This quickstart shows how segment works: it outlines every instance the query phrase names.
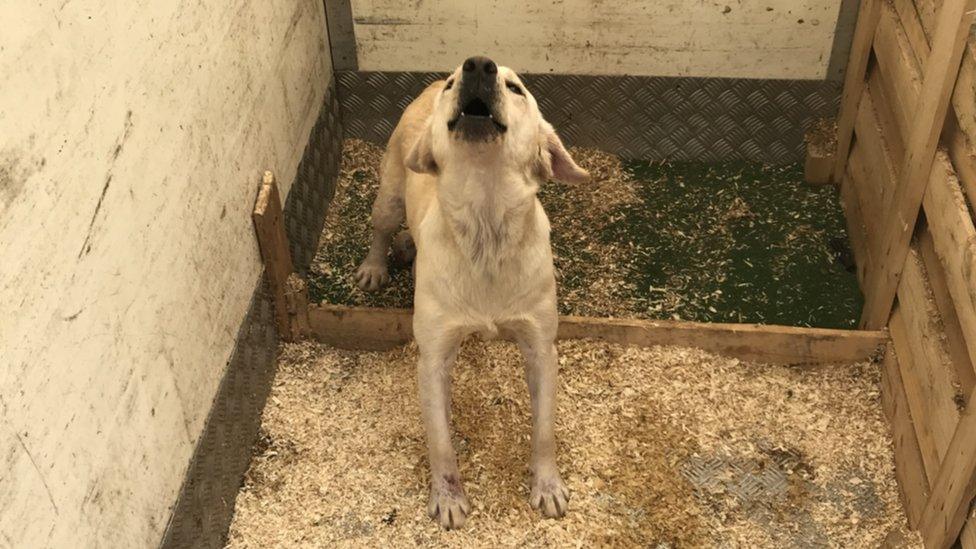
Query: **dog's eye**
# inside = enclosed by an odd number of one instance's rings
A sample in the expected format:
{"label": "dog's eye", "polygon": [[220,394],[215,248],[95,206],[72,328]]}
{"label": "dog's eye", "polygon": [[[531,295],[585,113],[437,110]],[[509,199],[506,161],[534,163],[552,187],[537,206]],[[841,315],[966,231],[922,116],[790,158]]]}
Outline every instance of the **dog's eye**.
{"label": "dog's eye", "polygon": [[445,91],[450,90],[453,86],[454,80],[452,79],[448,79],[450,80],[447,80],[444,90]]}
{"label": "dog's eye", "polygon": [[510,82],[506,82],[506,87],[512,92],[518,95],[524,95],[524,93],[521,87],[520,88],[517,84]]}

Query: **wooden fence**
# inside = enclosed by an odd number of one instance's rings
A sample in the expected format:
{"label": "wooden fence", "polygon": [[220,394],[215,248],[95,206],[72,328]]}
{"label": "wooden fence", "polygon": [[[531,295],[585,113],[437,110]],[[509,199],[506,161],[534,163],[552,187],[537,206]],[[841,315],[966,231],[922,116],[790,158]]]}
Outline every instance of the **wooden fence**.
{"label": "wooden fence", "polygon": [[972,500],[976,491],[976,414],[970,406],[976,378],[976,237],[971,205],[976,202],[976,45],[971,29],[976,5],[974,0],[862,0],[838,119],[837,149],[832,174],[833,183],[839,184],[865,301],[860,327],[870,329],[889,328],[892,343],[884,359],[883,402],[895,436],[896,469],[911,527],[921,530],[926,547],[948,547],[958,539],[963,548],[976,548],[976,520],[970,520]]}

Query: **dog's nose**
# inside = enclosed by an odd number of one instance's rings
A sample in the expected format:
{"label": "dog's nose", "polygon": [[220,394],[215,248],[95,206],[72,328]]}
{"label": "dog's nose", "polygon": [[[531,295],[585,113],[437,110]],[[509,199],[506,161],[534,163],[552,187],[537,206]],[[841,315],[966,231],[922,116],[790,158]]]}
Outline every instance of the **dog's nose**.
{"label": "dog's nose", "polygon": [[497,65],[489,58],[482,56],[476,56],[466,59],[462,66],[462,70],[467,73],[483,72],[486,74],[497,74]]}

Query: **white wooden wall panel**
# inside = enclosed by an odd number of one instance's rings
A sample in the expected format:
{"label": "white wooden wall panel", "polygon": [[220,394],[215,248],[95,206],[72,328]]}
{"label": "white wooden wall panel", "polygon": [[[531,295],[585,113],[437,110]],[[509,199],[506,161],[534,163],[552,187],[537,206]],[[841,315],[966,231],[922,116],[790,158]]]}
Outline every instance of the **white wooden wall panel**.
{"label": "white wooden wall panel", "polygon": [[266,0],[255,2],[6,0],[0,3],[0,373],[0,547],[148,547],[159,542],[260,272],[250,213],[262,170],[273,168],[287,193],[331,75],[322,0]]}
{"label": "white wooden wall panel", "polygon": [[840,0],[720,0],[716,1],[570,0],[539,1],[511,0],[458,1],[454,0],[351,0],[359,69],[369,71],[441,71],[454,69],[467,55],[484,54],[519,71],[541,73],[803,79],[825,78],[841,4]]}

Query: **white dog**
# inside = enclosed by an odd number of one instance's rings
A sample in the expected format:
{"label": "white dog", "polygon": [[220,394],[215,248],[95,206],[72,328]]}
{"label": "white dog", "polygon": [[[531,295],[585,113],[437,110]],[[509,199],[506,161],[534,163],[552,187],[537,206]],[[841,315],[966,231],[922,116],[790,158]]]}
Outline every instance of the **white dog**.
{"label": "white dog", "polygon": [[590,175],[574,163],[550,124],[542,118],[535,100],[514,72],[483,57],[471,57],[446,80],[433,83],[407,107],[390,140],[382,165],[381,186],[372,210],[373,238],[370,251],[355,275],[361,288],[373,290],[388,282],[387,253],[406,212],[407,224],[416,246],[415,273],[414,333],[419,351],[419,392],[426,429],[431,470],[429,514],[447,529],[463,526],[470,508],[458,473],[457,458],[451,442],[451,369],[463,337],[475,331],[493,337],[501,331],[514,336],[524,356],[533,413],[530,504],[548,517],[563,516],[570,496],[557,469],[554,428],[557,357],[554,343],[557,327],[556,290],[547,216],[536,196],[539,186],[551,178],[572,183],[588,181]]}

